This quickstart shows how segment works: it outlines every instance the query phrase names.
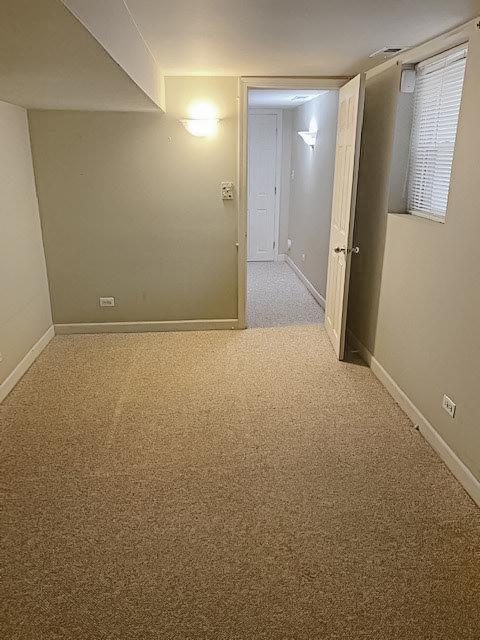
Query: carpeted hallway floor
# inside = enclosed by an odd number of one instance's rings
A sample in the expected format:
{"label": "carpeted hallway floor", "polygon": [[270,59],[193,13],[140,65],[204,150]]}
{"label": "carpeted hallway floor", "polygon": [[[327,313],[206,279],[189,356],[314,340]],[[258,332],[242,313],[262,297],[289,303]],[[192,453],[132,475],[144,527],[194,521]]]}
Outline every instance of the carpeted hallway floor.
{"label": "carpeted hallway floor", "polygon": [[247,324],[249,328],[309,324],[324,324],[324,310],[317,302],[286,261],[271,262],[248,262],[247,267]]}
{"label": "carpeted hallway floor", "polygon": [[57,337],[0,407],[2,466],[2,530],[0,638],[12,640],[478,640],[480,633],[480,512],[365,366],[335,362],[323,330],[318,325],[218,332]]}

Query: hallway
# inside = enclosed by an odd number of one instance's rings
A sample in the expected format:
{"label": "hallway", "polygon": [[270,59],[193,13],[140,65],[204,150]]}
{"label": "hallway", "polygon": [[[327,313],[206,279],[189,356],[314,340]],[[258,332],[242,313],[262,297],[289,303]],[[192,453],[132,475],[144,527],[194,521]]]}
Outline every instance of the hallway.
{"label": "hallway", "polygon": [[247,266],[247,327],[269,327],[291,325],[324,324],[324,311],[291,268],[286,262],[275,262],[249,262]]}

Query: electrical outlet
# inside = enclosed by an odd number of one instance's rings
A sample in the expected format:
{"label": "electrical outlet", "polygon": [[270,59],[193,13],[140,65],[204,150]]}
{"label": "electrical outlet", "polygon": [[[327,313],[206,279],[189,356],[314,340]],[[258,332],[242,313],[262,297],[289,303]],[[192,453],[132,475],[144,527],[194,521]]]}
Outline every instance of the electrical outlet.
{"label": "electrical outlet", "polygon": [[301,261],[304,262],[306,261],[306,255],[307,254],[303,253],[301,255]]}
{"label": "electrical outlet", "polygon": [[295,169],[291,169],[290,177],[292,181],[295,179]]}
{"label": "electrical outlet", "polygon": [[100,307],[114,307],[115,305],[115,298],[113,297],[100,297],[99,299],[99,303]]}
{"label": "electrical outlet", "polygon": [[456,408],[456,404],[446,395],[445,396],[444,394],[442,403],[442,407],[453,419],[455,416]]}

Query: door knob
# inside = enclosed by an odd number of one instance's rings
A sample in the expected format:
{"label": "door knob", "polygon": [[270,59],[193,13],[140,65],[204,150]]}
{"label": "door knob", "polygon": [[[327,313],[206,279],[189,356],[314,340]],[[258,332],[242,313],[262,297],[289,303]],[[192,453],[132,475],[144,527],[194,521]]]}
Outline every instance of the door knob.
{"label": "door knob", "polygon": [[347,255],[351,253],[357,254],[360,252],[360,248],[357,246],[349,248],[348,249],[344,247],[335,247],[334,250],[335,253],[343,253]]}

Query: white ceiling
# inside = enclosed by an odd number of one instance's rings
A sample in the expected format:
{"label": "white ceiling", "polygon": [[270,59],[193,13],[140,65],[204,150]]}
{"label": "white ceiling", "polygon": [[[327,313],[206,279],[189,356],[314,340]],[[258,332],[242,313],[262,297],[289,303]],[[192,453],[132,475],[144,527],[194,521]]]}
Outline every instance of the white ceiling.
{"label": "white ceiling", "polygon": [[125,0],[140,30],[163,72],[169,75],[336,75],[352,74],[377,62],[367,59],[370,53],[386,45],[415,45],[473,18],[480,12],[480,0],[295,0],[154,0]]}
{"label": "white ceiling", "polygon": [[328,91],[314,90],[310,89],[304,90],[300,89],[290,90],[261,90],[250,90],[248,96],[248,101],[249,107],[262,108],[288,108],[293,109],[306,102],[327,92]]}

